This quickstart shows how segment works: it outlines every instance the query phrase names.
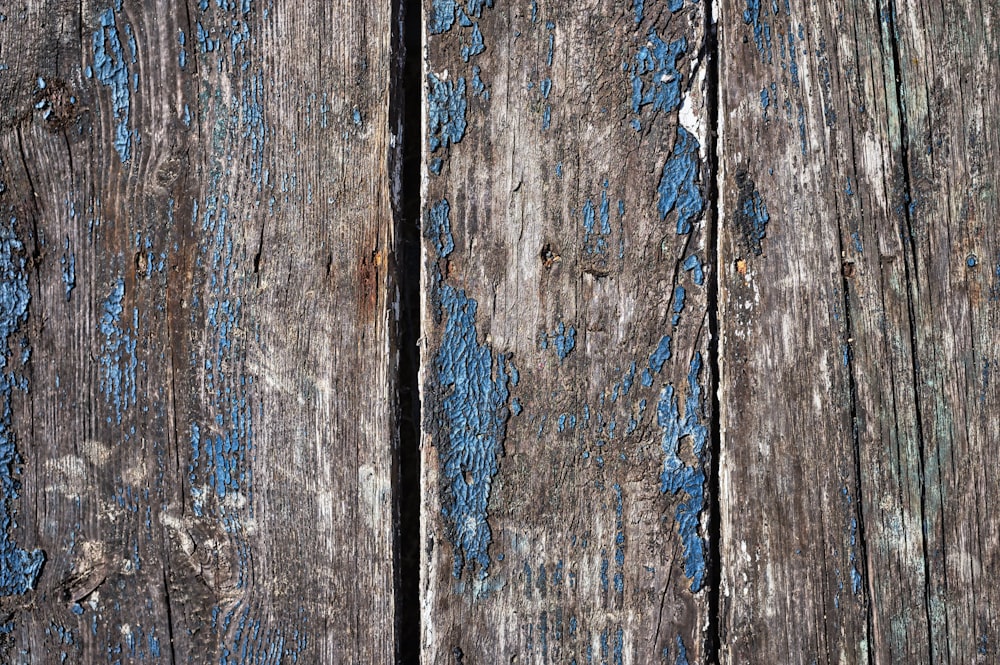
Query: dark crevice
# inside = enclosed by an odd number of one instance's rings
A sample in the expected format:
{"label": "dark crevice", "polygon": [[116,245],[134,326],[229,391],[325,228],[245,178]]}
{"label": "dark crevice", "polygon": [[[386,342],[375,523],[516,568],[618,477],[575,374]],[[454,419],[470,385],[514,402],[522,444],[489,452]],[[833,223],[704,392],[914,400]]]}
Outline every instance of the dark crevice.
{"label": "dark crevice", "polygon": [[[862,489],[862,455],[857,413],[858,395],[852,347],[854,336],[851,299],[851,285],[854,275],[854,264],[844,261],[841,273],[846,344],[845,361],[847,368],[854,465],[854,499],[857,524],[856,533],[858,552],[856,556],[862,567],[861,575],[866,588],[865,603],[866,628],[869,640],[874,639],[874,630],[872,610],[871,581],[866,534],[866,527]],[[840,256],[845,256],[845,248],[843,242],[843,231],[838,236]],[[874,650],[870,648],[867,651],[867,664],[874,663]]]}
{"label": "dark crevice", "polygon": [[175,641],[173,627],[173,621],[170,591],[170,586],[166,567],[163,568],[163,576],[164,602],[166,610],[166,619],[168,635],[169,651],[169,663],[172,665],[176,664]]}
{"label": "dark crevice", "polygon": [[924,608],[928,642],[928,663],[934,663],[934,633],[931,612],[931,580],[926,490],[925,438],[920,403],[920,374],[914,292],[916,276],[916,249],[912,233],[913,223],[910,205],[913,199],[909,149],[909,130],[903,100],[901,58],[896,21],[896,6],[894,0],[888,0],[887,5],[880,8],[885,21],[878,22],[887,32],[892,51],[895,101],[899,119],[900,157],[902,176],[901,208],[900,217],[903,222],[899,230],[904,251],[904,271],[911,352],[911,373],[917,441],[920,485],[920,505],[922,536],[922,551],[924,574]]}
{"label": "dark crevice", "polygon": [[396,662],[406,664],[420,662],[420,458],[419,449],[420,401],[418,380],[420,325],[420,185],[422,106],[421,52],[422,28],[420,0],[393,0],[392,34],[393,70],[390,94],[390,129],[394,138],[390,150],[390,165],[395,244],[394,253],[397,296],[399,301],[396,341],[398,356],[398,377],[395,396],[397,409],[398,439],[395,476],[396,572],[395,614],[396,622]]}
{"label": "dark crevice", "polygon": [[708,478],[708,545],[709,553],[707,565],[708,611],[704,663],[719,664],[722,639],[720,625],[720,587],[722,579],[719,462],[721,451],[721,419],[719,393],[720,382],[719,305],[719,287],[722,265],[718,259],[719,227],[721,199],[718,184],[719,162],[718,148],[719,116],[719,91],[720,51],[713,3],[705,2],[704,48],[706,68],[705,95],[708,123],[705,172],[703,176],[706,198],[712,209],[708,231],[706,251],[709,265],[715,264],[715,274],[707,282],[707,310],[709,330],[708,354],[711,378],[710,463]]}

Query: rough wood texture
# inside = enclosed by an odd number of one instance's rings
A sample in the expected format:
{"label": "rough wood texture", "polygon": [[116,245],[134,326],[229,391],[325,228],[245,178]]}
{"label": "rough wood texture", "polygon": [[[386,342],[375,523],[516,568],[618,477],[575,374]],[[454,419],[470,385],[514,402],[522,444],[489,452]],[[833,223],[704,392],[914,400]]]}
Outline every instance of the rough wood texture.
{"label": "rough wood texture", "polygon": [[393,660],[392,466],[394,365],[388,292],[392,227],[387,184],[390,3],[269,4],[207,0],[197,4],[27,2],[0,18],[0,335],[3,339],[0,432],[0,541],[3,662],[194,662],[198,663],[389,662]]}
{"label": "rough wood texture", "polygon": [[995,624],[996,533],[985,514],[997,491],[985,470],[995,465],[997,394],[991,379],[997,353],[998,236],[987,220],[995,207],[997,122],[989,116],[995,106],[997,42],[992,8],[861,2],[835,6],[730,1],[722,4],[720,110],[721,536],[722,591],[720,629],[723,662],[876,663],[996,662]]}
{"label": "rough wood texture", "polygon": [[475,0],[457,3],[425,2],[426,54],[423,360],[423,653],[425,662],[613,663],[696,662],[703,660],[708,590],[706,571],[708,440],[712,377],[708,359],[706,235],[702,163],[705,140],[703,35],[704,5],[685,2],[494,3]]}

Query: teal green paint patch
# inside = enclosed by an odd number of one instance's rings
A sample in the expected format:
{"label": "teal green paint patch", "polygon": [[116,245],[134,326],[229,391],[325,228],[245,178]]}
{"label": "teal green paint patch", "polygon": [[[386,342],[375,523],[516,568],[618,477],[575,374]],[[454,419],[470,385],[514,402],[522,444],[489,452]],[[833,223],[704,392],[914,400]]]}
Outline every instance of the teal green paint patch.
{"label": "teal green paint patch", "polygon": [[[40,549],[27,550],[18,546],[13,537],[16,526],[16,515],[13,502],[18,498],[21,458],[16,448],[16,437],[12,427],[12,399],[15,390],[27,391],[27,380],[17,375],[15,364],[19,358],[22,366],[26,359],[25,355],[12,353],[13,342],[27,321],[30,296],[23,245],[15,233],[16,219],[12,217],[0,224],[0,340],[2,347],[0,354],[0,453],[0,597],[21,595],[33,589],[46,558]],[[4,625],[13,629],[13,623]]]}

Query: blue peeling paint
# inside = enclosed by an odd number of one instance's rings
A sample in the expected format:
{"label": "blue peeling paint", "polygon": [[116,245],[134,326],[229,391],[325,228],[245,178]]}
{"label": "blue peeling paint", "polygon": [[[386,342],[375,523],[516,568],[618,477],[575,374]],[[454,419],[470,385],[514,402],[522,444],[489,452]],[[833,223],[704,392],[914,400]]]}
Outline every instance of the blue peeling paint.
{"label": "blue peeling paint", "polygon": [[542,347],[547,349],[549,339],[561,363],[568,356],[575,346],[576,329],[572,326],[566,326],[564,322],[559,322],[554,332],[548,334]]}
{"label": "blue peeling paint", "polygon": [[651,105],[653,111],[669,112],[677,108],[680,102],[680,87],[682,76],[676,66],[676,60],[687,50],[687,42],[683,37],[668,44],[658,37],[655,29],[650,29],[646,44],[639,49],[629,70],[632,91],[631,102],[633,113],[638,115],[644,106]]}
{"label": "blue peeling paint", "polygon": [[683,310],[685,302],[686,292],[685,288],[679,284],[675,289],[674,295],[672,325],[676,327],[678,324],[680,319],[680,315]]}
{"label": "blue peeling paint", "polygon": [[69,238],[67,237],[64,243],[64,252],[60,259],[60,264],[62,268],[62,276],[66,300],[70,300],[71,294],[75,287],[75,254],[71,251]]}
{"label": "blue peeling paint", "polygon": [[610,201],[607,194],[608,181],[605,180],[599,206],[596,210],[592,200],[588,198],[583,205],[582,212],[584,232],[583,244],[585,254],[597,256],[603,256],[607,254],[609,247],[608,241],[611,235],[610,212]]}
{"label": "blue peeling paint", "polygon": [[644,12],[644,0],[633,0],[634,19],[636,24],[638,24],[642,21]]}
{"label": "blue peeling paint", "polygon": [[746,0],[746,8],[743,15],[744,23],[753,27],[754,41],[763,62],[770,63],[772,59],[771,48],[771,29],[769,24],[762,19],[762,7],[761,0]]}
{"label": "blue peeling paint", "polygon": [[472,27],[471,39],[471,43],[462,47],[461,52],[461,56],[466,63],[470,58],[484,52],[485,46],[482,33],[480,31],[478,23],[474,23]]}
{"label": "blue peeling paint", "polygon": [[863,245],[859,233],[856,231],[851,234],[855,250],[859,253],[863,253]]}
{"label": "blue peeling paint", "polygon": [[428,140],[430,152],[434,152],[461,141],[466,129],[466,113],[467,107],[465,78],[460,78],[455,82],[442,80],[432,73],[427,75],[429,83],[428,96],[428,119],[429,127]]}
{"label": "blue peeling paint", "polygon": [[27,390],[27,381],[16,374],[13,361],[19,356],[23,363],[24,357],[11,351],[13,339],[27,321],[30,296],[23,245],[15,234],[16,220],[12,217],[0,225],[0,342],[2,346],[0,353],[0,399],[2,403],[0,414],[0,597],[24,594],[33,589],[46,557],[40,549],[28,551],[19,547],[13,539],[13,533],[17,526],[13,501],[18,498],[20,483],[18,479],[21,459],[15,447],[16,441],[12,425],[12,397],[15,390]]}
{"label": "blue peeling paint", "polygon": [[699,258],[694,253],[683,262],[682,267],[687,271],[692,271],[695,284],[701,286],[704,282],[704,273],[702,264]]}
{"label": "blue peeling paint", "polygon": [[460,25],[464,27],[470,27],[474,24],[471,18],[481,18],[483,9],[493,7],[493,0],[467,0],[463,9],[456,0],[432,0],[429,22],[427,27],[430,34],[441,34],[451,29],[457,19]]}
{"label": "blue peeling paint", "polygon": [[688,234],[691,230],[691,223],[696,220],[703,210],[703,202],[697,182],[699,177],[699,163],[698,159],[699,145],[696,139],[682,127],[678,126],[676,139],[672,155],[664,165],[658,191],[659,195],[658,210],[662,220],[673,210],[677,209],[677,234]]}
{"label": "blue peeling paint", "polygon": [[687,656],[687,651],[683,641],[682,636],[678,634],[676,637],[677,654],[673,665],[690,665]]}
{"label": "blue peeling paint", "polygon": [[[136,387],[136,371],[137,367],[135,330],[137,326],[138,311],[133,309],[133,316],[130,323],[124,316],[124,304],[125,286],[123,278],[119,277],[113,283],[109,294],[102,304],[99,322],[99,332],[104,336],[99,360],[101,376],[100,381],[100,391],[105,397],[105,401],[114,407],[114,422],[121,425],[124,412],[137,402]],[[107,422],[112,422],[112,418],[109,414]]]}
{"label": "blue peeling paint", "polygon": [[181,69],[185,68],[186,64],[187,54],[185,46],[186,42],[186,37],[183,30],[178,30],[178,42],[180,47],[178,57],[178,64]]}
{"label": "blue peeling paint", "polygon": [[665,335],[661,339],[656,349],[650,356],[648,362],[650,370],[654,373],[659,373],[662,369],[666,361],[670,358],[671,354],[670,348],[671,338]]}
{"label": "blue peeling paint", "polygon": [[762,254],[762,242],[766,235],[766,228],[769,221],[769,215],[766,204],[757,190],[753,181],[747,173],[742,171],[736,173],[736,182],[738,189],[738,197],[737,208],[733,216],[736,225],[748,250],[758,256]]}
{"label": "blue peeling paint", "polygon": [[493,478],[496,474],[506,432],[506,406],[509,396],[508,384],[511,361],[503,354],[493,354],[487,345],[479,343],[475,323],[478,303],[462,291],[443,283],[440,287],[441,307],[447,321],[435,362],[438,383],[443,393],[451,393],[443,399],[441,427],[447,440],[439,445],[439,453],[447,485],[445,505],[442,511],[454,539],[455,550],[453,573],[459,578],[464,568],[479,564],[481,577],[485,577],[490,561],[488,550],[492,535],[487,519],[488,502]]}
{"label": "blue peeling paint", "polygon": [[425,237],[433,240],[435,245],[438,258],[447,258],[454,249],[454,242],[450,227],[450,203],[446,200],[441,200],[433,205],[428,212],[426,226],[424,230]]}
{"label": "blue peeling paint", "polygon": [[[505,436],[510,384],[516,375],[516,369],[506,354],[493,354],[488,344],[479,342],[476,326],[477,300],[468,297],[464,291],[442,282],[438,271],[435,298],[446,321],[440,347],[435,358],[436,377],[441,399],[438,415],[438,424],[444,440],[437,444],[445,487],[442,510],[454,548],[454,575],[459,578],[464,570],[478,564],[480,578],[486,577],[490,561],[488,550],[492,535],[487,519],[488,503],[493,479],[497,472]],[[431,207],[427,234],[434,238],[439,260],[444,260],[454,249],[446,200]]]}
{"label": "blue peeling paint", "polygon": [[[137,138],[137,133],[129,130],[131,103],[131,94],[129,88],[129,73],[125,54],[120,40],[113,10],[109,8],[100,17],[101,26],[93,35],[94,62],[92,72],[100,82],[111,89],[111,101],[113,114],[117,122],[115,133],[114,145],[122,163],[126,162],[130,156],[133,138]],[[130,45],[133,51],[134,62],[134,40]],[[126,29],[130,32],[130,26],[126,25]]]}
{"label": "blue peeling paint", "polygon": [[[698,383],[701,367],[701,355],[697,352],[691,363],[688,378],[688,396],[685,401],[683,418],[679,415],[677,398],[672,385],[663,388],[657,408],[657,422],[664,432],[662,445],[665,454],[664,469],[661,475],[661,491],[675,495],[683,491],[687,498],[676,507],[675,516],[683,545],[685,564],[685,575],[692,580],[691,591],[698,592],[701,588],[705,574],[704,540],[699,533],[701,512],[704,506],[704,489],[706,478],[703,466],[708,429],[701,421],[701,389]],[[681,442],[689,437],[694,463],[689,467],[680,457]]]}
{"label": "blue peeling paint", "polygon": [[490,94],[481,78],[481,70],[478,65],[474,65],[472,69],[473,74],[470,85],[473,95],[481,98],[486,101],[489,101]]}

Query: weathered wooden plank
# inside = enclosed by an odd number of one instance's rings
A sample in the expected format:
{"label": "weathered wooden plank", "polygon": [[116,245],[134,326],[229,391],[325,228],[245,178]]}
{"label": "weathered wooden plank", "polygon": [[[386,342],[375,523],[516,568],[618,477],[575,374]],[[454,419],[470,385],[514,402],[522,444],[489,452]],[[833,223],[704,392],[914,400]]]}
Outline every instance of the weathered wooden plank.
{"label": "weathered wooden plank", "polygon": [[244,0],[180,4],[149,1],[75,5],[62,2],[30,2],[0,23],[0,135],[2,168],[0,250],[4,398],[12,407],[1,419],[3,506],[0,518],[4,662],[188,662],[192,663],[391,662],[394,648],[392,477],[394,364],[388,259],[393,239],[387,169],[391,19],[389,2],[273,5]]}
{"label": "weathered wooden plank", "polygon": [[[720,632],[724,662],[969,662],[988,658],[991,601],[972,580],[995,573],[996,563],[985,551],[992,537],[979,526],[993,488],[962,471],[994,460],[985,444],[995,435],[995,413],[982,372],[995,354],[995,308],[986,295],[994,277],[968,257],[995,254],[996,237],[976,216],[994,207],[988,167],[974,176],[977,150],[985,161],[996,130],[984,114],[970,127],[941,96],[933,104],[924,99],[925,79],[988,97],[988,76],[968,84],[958,71],[985,71],[989,53],[996,53],[987,13],[967,48],[947,48],[954,71],[923,74],[927,43],[956,45],[963,11],[949,8],[949,19],[928,19],[940,10],[872,2],[828,7],[795,3],[723,3],[721,38],[720,242],[722,590]],[[928,108],[933,108],[942,133],[930,140]],[[961,152],[934,157],[941,144],[961,146]]]}
{"label": "weathered wooden plank", "polygon": [[424,173],[423,441],[422,644],[425,662],[700,662],[704,655],[708,603],[706,486],[712,377],[708,358],[706,275],[710,275],[705,219],[704,4],[685,2],[497,3],[475,0],[458,3],[425,2],[426,62]]}
{"label": "weathered wooden plank", "polygon": [[994,582],[1000,575],[997,521],[991,510],[1000,493],[992,473],[996,469],[1000,408],[994,374],[1000,353],[1000,234],[995,223],[1000,172],[1000,118],[997,113],[1000,34],[997,30],[998,8],[992,3],[889,3],[881,6],[885,38],[891,46],[897,81],[899,132],[893,147],[901,156],[901,168],[892,174],[906,275],[907,314],[914,356],[912,380],[916,397],[916,422],[919,444],[916,473],[919,479],[924,586],[918,590],[925,617],[928,651],[918,657],[933,663],[996,662],[1000,656],[1000,635],[997,630],[1000,592]]}

